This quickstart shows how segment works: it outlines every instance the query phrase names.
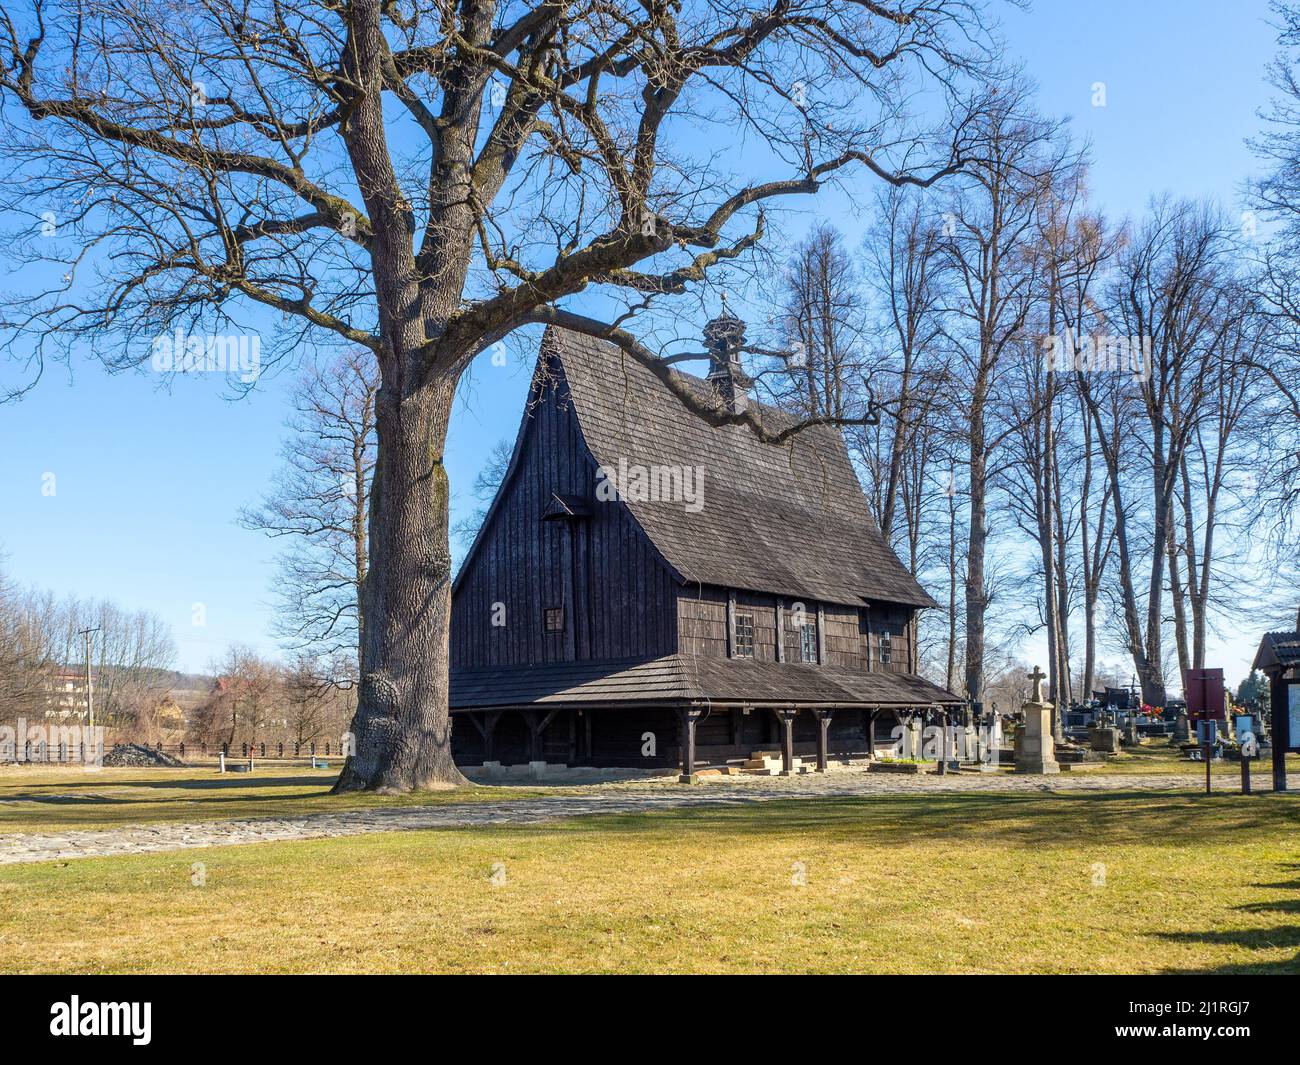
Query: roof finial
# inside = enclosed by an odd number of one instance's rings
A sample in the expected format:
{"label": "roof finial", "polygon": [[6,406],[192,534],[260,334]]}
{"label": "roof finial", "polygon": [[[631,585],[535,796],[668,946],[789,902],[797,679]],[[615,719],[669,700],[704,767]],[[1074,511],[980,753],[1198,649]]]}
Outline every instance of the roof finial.
{"label": "roof finial", "polygon": [[745,323],[729,310],[725,288],[721,293],[721,313],[705,325],[703,333],[711,364],[708,378],[725,406],[734,412],[743,411],[748,403],[745,392],[750,382],[741,365],[740,353],[745,341]]}

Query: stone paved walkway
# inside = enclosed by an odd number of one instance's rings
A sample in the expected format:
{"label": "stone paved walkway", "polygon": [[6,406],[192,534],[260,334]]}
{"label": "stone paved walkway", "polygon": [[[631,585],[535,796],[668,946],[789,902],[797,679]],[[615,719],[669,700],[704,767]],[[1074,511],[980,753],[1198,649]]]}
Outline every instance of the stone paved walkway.
{"label": "stone paved walkway", "polygon": [[[660,782],[605,786],[573,792],[561,789],[543,798],[489,803],[371,809],[299,817],[141,825],[99,830],[79,830],[53,834],[11,834],[0,837],[0,865],[275,841],[341,837],[372,833],[469,826],[534,824],[586,815],[637,812],[706,805],[729,806],[779,799],[947,792],[996,792],[1199,791],[1200,779],[1186,775],[1118,775],[1066,774],[1053,778],[957,774],[946,776],[869,775],[864,772],[833,772],[823,775],[788,778],[733,778],[692,787]],[[1216,787],[1226,793],[1237,789],[1235,779],[1216,780]],[[1267,790],[1270,785],[1265,773],[1255,775],[1256,790]],[[1291,775],[1288,787],[1300,791],[1300,775]]]}

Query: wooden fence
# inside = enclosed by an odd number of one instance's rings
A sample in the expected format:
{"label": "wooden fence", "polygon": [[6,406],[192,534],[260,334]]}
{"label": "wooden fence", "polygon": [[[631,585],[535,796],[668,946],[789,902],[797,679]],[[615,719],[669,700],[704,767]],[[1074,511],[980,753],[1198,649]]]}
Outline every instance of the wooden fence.
{"label": "wooden fence", "polygon": [[[341,744],[326,741],[322,743],[262,743],[233,745],[229,744],[141,744],[133,745],[177,757],[183,761],[190,759],[215,759],[220,755],[230,758],[253,758],[264,760],[295,760],[342,755]],[[16,743],[0,743],[0,761],[19,761],[79,764],[98,761],[111,747],[99,749],[91,743],[54,743],[26,741],[21,759],[15,759]]]}

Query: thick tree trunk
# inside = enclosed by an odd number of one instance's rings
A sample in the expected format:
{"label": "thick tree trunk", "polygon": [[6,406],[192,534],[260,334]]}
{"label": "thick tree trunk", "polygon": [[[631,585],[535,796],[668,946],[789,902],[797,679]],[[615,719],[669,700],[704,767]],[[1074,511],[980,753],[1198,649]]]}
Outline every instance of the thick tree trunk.
{"label": "thick tree trunk", "polygon": [[448,484],[443,455],[455,384],[453,379],[435,379],[402,399],[387,384],[379,394],[377,418],[378,447],[370,514],[370,565],[365,585],[363,668],[358,704],[352,727],[354,744],[334,791],[365,789],[389,792],[456,786],[466,782],[452,760],[447,688],[451,592],[451,560],[448,535]]}
{"label": "thick tree trunk", "polygon": [[985,629],[987,602],[985,587],[985,556],[987,541],[987,488],[985,438],[982,403],[984,393],[980,390],[972,405],[970,447],[970,508],[965,589],[965,673],[966,693],[973,702],[983,700]]}
{"label": "thick tree trunk", "polygon": [[957,614],[957,545],[955,491],[955,486],[948,498],[949,522],[948,561],[948,631],[946,673],[946,688],[951,692],[957,692],[956,667]]}
{"label": "thick tree trunk", "polygon": [[1177,539],[1171,535],[1167,545],[1170,590],[1175,632],[1175,641],[1181,677],[1185,675],[1192,664],[1189,645],[1186,610],[1186,599]]}

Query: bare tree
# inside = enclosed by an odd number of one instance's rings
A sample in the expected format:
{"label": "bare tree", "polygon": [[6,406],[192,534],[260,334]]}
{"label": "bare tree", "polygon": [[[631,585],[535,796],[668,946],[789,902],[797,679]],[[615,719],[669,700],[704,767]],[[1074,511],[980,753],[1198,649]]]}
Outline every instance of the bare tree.
{"label": "bare tree", "polygon": [[191,733],[199,742],[223,743],[233,748],[236,742],[254,744],[266,726],[278,701],[281,676],[278,666],[243,645],[231,645],[220,660],[213,662],[210,668],[215,678],[209,695],[196,709],[191,718]]}
{"label": "bare tree", "polygon": [[[756,409],[738,413],[710,405],[669,373],[669,364],[624,327],[632,312],[698,285],[715,266],[743,256],[764,239],[763,204],[815,192],[822,183],[859,167],[892,182],[926,184],[957,170],[971,145],[966,126],[957,124],[930,166],[914,130],[899,129],[903,101],[917,87],[957,94],[984,37],[974,0],[820,0],[687,5],[591,0],[521,3],[354,0],[345,4],[212,0],[193,6],[108,0],[35,1],[3,18],[5,147],[15,161],[8,202],[19,206],[57,201],[66,236],[103,270],[100,286],[71,266],[68,282],[9,315],[29,332],[38,358],[52,341],[111,337],[127,360],[140,360],[139,344],[181,328],[213,335],[240,328],[234,317],[251,303],[284,315],[283,340],[330,339],[370,349],[379,365],[378,444],[370,520],[356,745],[337,786],[397,790],[462,783],[450,753],[447,658],[451,582],[445,440],[458,382],[474,355],[525,324],[556,324],[609,339],[653,370],[701,417],[767,432]],[[687,134],[687,124],[749,134],[764,163],[739,167],[715,154],[716,139]],[[564,301],[595,286],[627,306],[608,321],[580,313]]]}
{"label": "bare tree", "polygon": [[376,447],[375,406],[378,384],[373,356],[363,348],[306,369],[294,393],[294,413],[282,452],[283,466],[262,505],[241,511],[240,524],[286,542],[279,558],[275,591],[278,602],[276,632],[294,648],[320,658],[346,649],[359,664],[363,628],[362,595],[368,564],[367,524]]}
{"label": "bare tree", "polygon": [[798,245],[786,269],[777,326],[782,344],[790,354],[781,360],[781,372],[775,375],[772,390],[776,399],[785,407],[805,416],[843,419],[849,404],[849,394],[861,394],[863,307],[856,264],[846,248],[842,234],[831,225],[822,224]]}
{"label": "bare tree", "polygon": [[[110,601],[81,600],[74,597],[58,598],[48,591],[19,588],[0,571],[0,720],[15,721],[19,716],[37,721],[52,713],[84,718],[86,644],[81,630],[94,629],[90,659],[97,723],[144,735],[155,732],[157,712],[170,693],[175,648],[169,628],[160,617],[145,611],[130,612]],[[71,677],[76,695],[69,697],[65,688]]]}
{"label": "bare tree", "polygon": [[944,384],[948,380],[947,347],[943,337],[942,304],[945,264],[940,221],[927,213],[919,198],[904,190],[891,189],[878,199],[879,220],[864,242],[866,281],[881,316],[876,335],[881,357],[872,365],[872,378],[884,416],[877,427],[858,433],[874,474],[873,500],[882,534],[892,543],[901,500],[909,565],[913,572],[919,571],[922,524],[936,425]]}
{"label": "bare tree", "polygon": [[502,439],[495,443],[475,477],[471,490],[471,494],[475,502],[474,510],[456,522],[452,530],[453,535],[464,550],[469,550],[487,515],[488,508],[495,497],[508,469],[514,450],[513,441]]}
{"label": "bare tree", "polygon": [[1167,688],[1163,664],[1164,602],[1166,578],[1173,576],[1172,600],[1176,614],[1183,608],[1183,596],[1177,571],[1168,566],[1175,539],[1174,510],[1179,474],[1212,386],[1212,370],[1230,296],[1223,269],[1230,250],[1222,218],[1210,207],[1164,201],[1157,203],[1120,260],[1108,303],[1113,326],[1119,334],[1150,350],[1133,384],[1143,431],[1128,438],[1142,448],[1147,481],[1150,539],[1146,552],[1149,572],[1143,590],[1136,585],[1135,547],[1121,481],[1123,468],[1116,454],[1108,457],[1122,604],[1130,651],[1146,703],[1164,705]]}
{"label": "bare tree", "polygon": [[300,654],[281,674],[279,695],[282,727],[293,743],[302,747],[327,737],[340,737],[346,724],[344,699],[336,683],[340,678],[336,674],[338,664]]}
{"label": "bare tree", "polygon": [[951,413],[962,421],[965,435],[969,528],[966,547],[965,606],[965,689],[971,700],[982,700],[987,637],[986,622],[991,590],[986,562],[989,539],[990,488],[996,483],[995,454],[1008,429],[998,422],[999,409],[1009,413],[1024,404],[999,400],[999,389],[1009,350],[1017,344],[1036,298],[1036,261],[1030,250],[1039,218],[1060,174],[1074,165],[1070,149],[1060,138],[1058,127],[1037,115],[1030,105],[1028,87],[1018,82],[990,93],[977,113],[986,157],[964,178],[960,193],[953,197],[945,223],[945,247],[953,277],[951,339],[960,358],[963,389]]}
{"label": "bare tree", "polygon": [[1254,146],[1268,168],[1265,176],[1251,187],[1255,203],[1280,229],[1263,251],[1253,288],[1261,309],[1270,319],[1271,346],[1252,361],[1267,383],[1257,412],[1270,428],[1260,444],[1255,465],[1260,474],[1249,481],[1255,518],[1270,525],[1270,545],[1281,570],[1300,565],[1300,20],[1300,4],[1274,2],[1274,12],[1278,19],[1280,50],[1269,71],[1275,97],[1267,114],[1270,126]]}

